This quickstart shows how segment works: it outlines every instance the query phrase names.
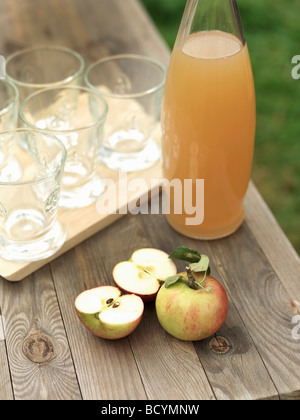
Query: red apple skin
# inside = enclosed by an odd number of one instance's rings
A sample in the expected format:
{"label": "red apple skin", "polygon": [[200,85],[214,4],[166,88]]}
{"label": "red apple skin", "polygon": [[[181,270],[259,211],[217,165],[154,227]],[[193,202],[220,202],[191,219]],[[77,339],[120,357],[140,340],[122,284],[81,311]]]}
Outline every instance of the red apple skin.
{"label": "red apple skin", "polygon": [[[142,299],[144,303],[147,303],[155,300],[155,299],[157,295],[157,291],[156,293],[149,295],[144,295],[136,293],[134,293]],[[132,293],[131,291],[127,291],[123,289],[122,289],[118,286],[123,293],[128,294]]]}
{"label": "red apple skin", "polygon": [[[214,277],[208,276],[202,286],[213,288],[208,292],[203,289],[195,290],[190,288],[186,283],[179,281],[167,288],[163,285],[158,294],[156,300],[156,310],[159,321],[161,325],[168,333],[177,338],[184,341],[197,341],[205,339],[211,336],[217,332],[225,322],[228,312],[228,296],[223,286]],[[186,277],[186,272],[181,274]],[[195,276],[197,281],[197,273]]]}
{"label": "red apple skin", "polygon": [[127,290],[123,288],[116,282],[115,282],[117,286],[123,294],[134,294],[142,299],[144,303],[147,303],[155,300],[158,292],[159,290],[159,286],[156,292],[152,294],[146,295],[137,293],[130,290]]}

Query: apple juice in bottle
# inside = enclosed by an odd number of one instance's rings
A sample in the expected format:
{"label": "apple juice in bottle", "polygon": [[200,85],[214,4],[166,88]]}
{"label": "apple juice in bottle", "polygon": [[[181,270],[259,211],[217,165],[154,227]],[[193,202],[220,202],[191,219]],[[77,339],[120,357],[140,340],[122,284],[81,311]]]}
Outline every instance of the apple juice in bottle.
{"label": "apple juice in bottle", "polygon": [[168,189],[171,211],[166,217],[172,227],[186,236],[201,239],[212,239],[226,236],[232,233],[242,224],[244,217],[243,202],[250,178],[253,158],[256,118],[255,95],[253,76],[249,54],[235,0],[188,0],[182,22],[171,58],[164,93],[162,115],[162,133],[163,175],[169,182],[179,179],[184,186],[184,180],[192,180],[192,200],[195,204],[197,191],[196,180],[204,180],[204,218],[201,224],[186,223],[192,216],[185,212],[185,204],[181,202],[182,213],[176,212],[176,200],[183,200],[183,195],[178,195],[172,187]]}

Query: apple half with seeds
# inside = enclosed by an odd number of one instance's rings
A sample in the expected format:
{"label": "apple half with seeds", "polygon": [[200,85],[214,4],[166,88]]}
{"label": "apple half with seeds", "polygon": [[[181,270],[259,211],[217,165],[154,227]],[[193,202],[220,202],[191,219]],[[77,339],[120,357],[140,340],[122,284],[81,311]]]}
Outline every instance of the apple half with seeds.
{"label": "apple half with seeds", "polygon": [[101,286],[96,288],[90,289],[83,292],[76,298],[75,303],[76,312],[80,320],[85,327],[95,335],[102,338],[113,340],[125,337],[132,333],[140,323],[144,310],[144,304],[141,298],[132,294],[122,295],[121,291],[116,287],[112,286]]}
{"label": "apple half with seeds", "polygon": [[143,248],[135,251],[132,255],[129,261],[120,262],[114,267],[112,275],[117,286],[125,293],[131,293],[141,297],[144,302],[154,301],[161,286],[167,277],[174,276],[177,272],[177,266],[167,253],[161,250],[153,248]]}

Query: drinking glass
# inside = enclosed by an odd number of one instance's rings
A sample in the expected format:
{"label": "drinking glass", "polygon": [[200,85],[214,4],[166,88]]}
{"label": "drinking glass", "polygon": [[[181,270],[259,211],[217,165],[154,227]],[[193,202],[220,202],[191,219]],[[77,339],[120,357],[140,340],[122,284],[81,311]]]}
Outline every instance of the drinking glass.
{"label": "drinking glass", "polygon": [[12,82],[18,87],[20,95],[20,101],[23,101],[26,97],[40,89],[60,86],[81,85],[82,78],[85,65],[84,60],[80,54],[70,49],[61,46],[45,45],[39,45],[17,51],[6,58],[6,76],[8,80]]}
{"label": "drinking glass", "polygon": [[[56,253],[64,243],[66,235],[64,228],[58,221],[57,214],[61,179],[66,156],[65,146],[55,137],[38,131],[22,129],[16,129],[0,132],[0,142],[11,142],[8,154],[16,157],[21,169],[21,174],[18,181],[7,181],[6,173],[0,168],[0,256],[5,259],[17,262],[27,262],[36,261],[47,258]],[[27,145],[26,149],[20,147],[20,137]]]}
{"label": "drinking glass", "polygon": [[[250,178],[253,158],[256,120],[255,92],[253,76],[249,54],[237,5],[235,0],[188,0],[170,62],[165,87],[162,110],[162,161],[164,178],[171,182],[176,179],[181,181],[183,187],[186,180],[192,180],[192,187],[189,193],[190,203],[183,203],[183,194],[170,188],[167,192],[171,206],[167,219],[171,226],[184,235],[199,239],[213,239],[226,236],[237,230],[244,220],[243,202]],[[204,181],[204,201],[201,190],[199,180]]]}
{"label": "drinking glass", "polygon": [[166,72],[162,64],[150,58],[132,54],[124,54],[107,57],[91,65],[87,70],[84,78],[87,86],[101,93],[108,103],[109,110],[105,127],[104,140],[99,155],[99,160],[109,168],[125,172],[141,170],[149,167],[156,163],[161,157],[160,136],[160,122],[161,102]]}
{"label": "drinking glass", "polygon": [[6,75],[5,72],[6,74],[6,64],[5,57],[1,55],[0,56],[0,79],[5,79]]}
{"label": "drinking glass", "polygon": [[4,80],[0,80],[0,131],[5,131],[12,128],[15,128],[17,123],[18,113],[19,98],[19,94],[18,90],[14,84],[8,81]]}
{"label": "drinking glass", "polygon": [[[17,124],[19,100],[19,94],[18,90],[14,84],[5,80],[0,80],[0,132],[16,128]],[[2,178],[6,177],[7,180],[17,180],[20,175],[20,169],[16,157],[10,154],[11,139],[8,137],[0,139],[0,167]]]}
{"label": "drinking glass", "polygon": [[97,155],[102,139],[103,129],[107,112],[107,104],[100,94],[85,87],[62,87],[41,90],[31,95],[21,103],[19,113],[20,119],[26,127],[43,130],[54,135],[63,142],[67,150],[67,156],[62,183],[60,203],[60,207],[72,209],[85,207],[93,203],[105,189],[105,183],[98,174],[97,161]]}

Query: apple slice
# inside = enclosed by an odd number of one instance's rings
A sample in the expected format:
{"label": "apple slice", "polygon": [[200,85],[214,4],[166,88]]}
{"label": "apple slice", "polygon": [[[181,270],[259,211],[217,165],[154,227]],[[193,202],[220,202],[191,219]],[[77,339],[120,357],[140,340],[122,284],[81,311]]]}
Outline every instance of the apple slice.
{"label": "apple slice", "polygon": [[121,262],[114,267],[113,272],[113,277],[116,284],[124,293],[132,293],[142,298],[144,302],[148,302],[154,300],[159,290],[161,285],[167,277],[174,276],[177,272],[177,268],[173,260],[170,259],[168,254],[158,249],[150,248],[142,248],[133,253],[130,260],[128,261]]}
{"label": "apple slice", "polygon": [[144,303],[140,297],[133,295],[121,295],[121,291],[117,287],[111,286],[102,286],[85,291],[78,296],[75,301],[75,306],[76,312],[80,320],[85,327],[94,334],[99,337],[113,340],[125,337],[134,331],[140,322],[144,311]]}

